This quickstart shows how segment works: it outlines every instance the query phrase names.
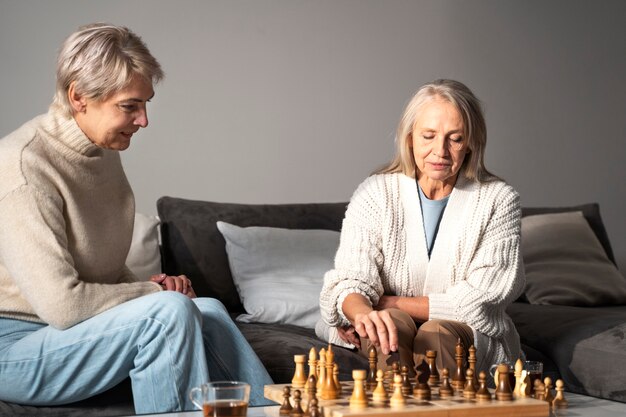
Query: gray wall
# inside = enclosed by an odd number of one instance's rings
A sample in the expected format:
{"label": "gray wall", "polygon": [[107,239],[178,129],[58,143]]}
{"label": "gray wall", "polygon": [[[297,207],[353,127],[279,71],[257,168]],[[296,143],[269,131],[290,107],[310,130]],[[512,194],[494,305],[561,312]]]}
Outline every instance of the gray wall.
{"label": "gray wall", "polygon": [[489,132],[487,166],[519,189],[524,206],[599,203],[622,270],[626,267],[626,166],[626,1],[445,1],[349,0],[315,1],[279,0],[222,1],[110,0],[106,1],[64,0],[48,1],[0,0],[0,137],[35,115],[45,111],[53,94],[55,53],[62,40],[80,24],[104,20],[129,26],[143,37],[168,74],[150,106],[150,127],[136,136],[130,149],[123,153],[124,165],[136,195],[138,209],[153,215],[157,198],[163,195],[219,201],[261,203],[345,201],[368,173],[391,158],[394,129],[404,104],[420,84],[438,77],[456,78],[468,84],[485,103]]}

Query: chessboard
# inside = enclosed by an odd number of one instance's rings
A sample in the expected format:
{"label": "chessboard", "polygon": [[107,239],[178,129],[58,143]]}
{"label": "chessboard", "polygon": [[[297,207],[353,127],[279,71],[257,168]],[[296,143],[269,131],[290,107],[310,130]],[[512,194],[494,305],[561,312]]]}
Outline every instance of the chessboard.
{"label": "chessboard", "polygon": [[353,381],[338,381],[339,372],[331,345],[317,353],[313,347],[309,353],[309,377],[305,372],[306,355],[294,355],[295,371],[291,384],[277,384],[264,386],[265,397],[280,404],[280,416],[291,417],[391,417],[447,416],[452,417],[487,417],[506,416],[549,417],[551,408],[567,407],[567,402],[563,396],[564,385],[560,379],[556,384],[557,396],[552,396],[552,380],[546,376],[544,383],[539,378],[532,383],[529,375],[524,373],[521,359],[515,363],[514,372],[505,364],[498,364],[494,376],[497,386],[493,394],[487,385],[486,372],[476,372],[476,349],[471,345],[466,353],[460,339],[455,348],[455,366],[452,375],[446,367],[439,372],[436,364],[437,351],[426,351],[426,368],[416,367],[415,386],[411,380],[409,367],[398,362],[393,363],[390,370],[377,369],[377,350],[371,346],[368,352],[369,370],[361,369],[352,371]]}
{"label": "chessboard", "polygon": [[[546,417],[550,416],[550,407],[547,402],[530,397],[518,398],[508,401],[502,401],[494,399],[487,401],[465,398],[460,394],[444,399],[433,393],[430,400],[418,400],[411,395],[406,396],[406,402],[403,406],[393,407],[388,404],[378,405],[373,403],[371,393],[368,393],[368,405],[364,407],[351,407],[349,401],[354,385],[352,381],[341,381],[341,393],[338,399],[330,400],[319,400],[320,413],[325,417],[418,417],[422,415],[437,417],[492,417],[509,416]],[[283,389],[290,384],[265,385],[264,393],[265,397],[280,404],[284,402]],[[302,395],[302,407],[307,408],[306,395]]]}

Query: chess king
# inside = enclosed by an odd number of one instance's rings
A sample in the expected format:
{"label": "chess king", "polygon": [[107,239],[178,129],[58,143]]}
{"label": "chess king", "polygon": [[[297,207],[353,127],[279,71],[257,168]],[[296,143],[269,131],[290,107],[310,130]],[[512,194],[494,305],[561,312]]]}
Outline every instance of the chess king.
{"label": "chess king", "polygon": [[522,355],[518,332],[504,309],[522,293],[525,281],[520,252],[521,210],[517,191],[485,168],[486,126],[479,99],[463,84],[452,80],[436,80],[422,86],[409,102],[401,118],[396,135],[396,155],[390,163],[363,181],[352,196],[343,221],[341,242],[336,255],[334,268],[326,273],[320,297],[321,319],[316,328],[318,336],[336,345],[359,348],[365,356],[371,344],[378,350],[379,367],[385,369],[394,359],[413,368],[425,364],[425,351],[438,351],[437,368],[455,369],[455,349],[459,339],[465,349],[474,344],[477,354],[476,372],[485,371],[493,364],[513,362]]}

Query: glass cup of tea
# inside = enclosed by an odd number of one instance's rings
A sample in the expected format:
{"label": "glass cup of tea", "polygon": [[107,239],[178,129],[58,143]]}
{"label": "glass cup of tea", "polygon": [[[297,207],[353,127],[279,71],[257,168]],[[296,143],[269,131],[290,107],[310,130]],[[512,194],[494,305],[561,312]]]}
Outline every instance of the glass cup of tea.
{"label": "glass cup of tea", "polygon": [[534,392],[534,384],[535,380],[542,380],[543,367],[543,363],[539,361],[525,361],[523,371],[529,378],[530,391],[532,395]]}
{"label": "glass cup of tea", "polygon": [[190,390],[189,396],[192,402],[195,406],[203,411],[203,417],[246,417],[250,391],[250,385],[244,382],[232,381],[218,381],[203,384]]}

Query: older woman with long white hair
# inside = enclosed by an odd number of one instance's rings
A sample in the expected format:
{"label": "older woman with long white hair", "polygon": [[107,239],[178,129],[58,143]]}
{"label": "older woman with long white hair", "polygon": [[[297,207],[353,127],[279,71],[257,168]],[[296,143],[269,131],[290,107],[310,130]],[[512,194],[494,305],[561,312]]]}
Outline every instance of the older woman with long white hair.
{"label": "older woman with long white hair", "polygon": [[251,404],[263,404],[263,385],[272,382],[268,374],[219,301],[197,297],[187,276],[154,275],[150,281],[141,281],[124,265],[131,242],[135,210],[134,197],[121,165],[119,152],[129,147],[137,130],[148,127],[147,105],[154,95],[153,86],[163,78],[163,71],[142,40],[127,28],[105,24],[94,24],[80,28],[65,41],[58,56],[56,98],[47,113],[33,119],[0,141],[0,376],[0,400],[29,405],[58,405],[85,399],[106,390],[130,376],[136,413],[151,413],[194,409],[188,395],[190,389],[210,380],[242,380],[251,383]]}
{"label": "older woman with long white hair", "polygon": [[362,338],[379,348],[379,366],[386,367],[391,352],[397,352],[400,362],[411,367],[422,365],[426,350],[438,351],[438,368],[456,369],[455,349],[459,339],[466,350],[473,344],[477,350],[477,370],[487,370],[492,364],[514,360],[522,355],[518,333],[504,309],[520,295],[525,284],[520,252],[520,206],[517,192],[485,169],[486,126],[479,100],[464,84],[451,80],[437,80],[421,87],[407,105],[397,130],[395,159],[387,166],[365,180],[354,193],[345,215],[334,269],[326,274],[320,300],[323,321],[317,325],[318,335],[340,345],[367,348]]}

